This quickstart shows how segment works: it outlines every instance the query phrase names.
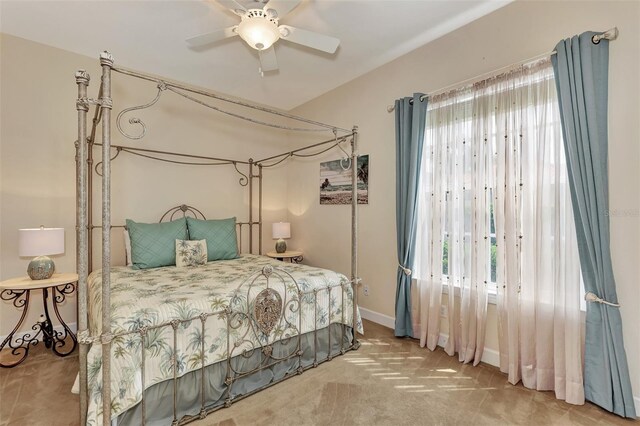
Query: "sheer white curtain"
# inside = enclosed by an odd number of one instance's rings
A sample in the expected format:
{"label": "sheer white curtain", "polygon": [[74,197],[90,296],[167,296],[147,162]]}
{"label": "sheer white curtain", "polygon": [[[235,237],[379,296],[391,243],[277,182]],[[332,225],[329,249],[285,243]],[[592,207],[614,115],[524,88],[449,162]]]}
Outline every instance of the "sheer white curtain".
{"label": "sheer white curtain", "polygon": [[444,350],[451,355],[458,353],[459,361],[477,364],[483,355],[489,293],[496,295],[500,360],[500,368],[514,384],[521,380],[526,387],[542,390],[555,390],[557,397],[578,404],[583,403],[579,264],[553,73],[550,62],[544,60],[462,89],[431,98],[428,110],[419,208],[420,216],[416,264],[419,294],[415,309],[416,330],[422,346],[434,349],[441,334],[440,309],[444,287],[448,290],[448,337]]}
{"label": "sheer white curtain", "polygon": [[481,93],[473,86],[429,99],[423,158],[423,170],[420,188],[419,216],[417,248],[417,269],[419,297],[419,324],[414,329],[419,331],[420,344],[434,350],[440,337],[440,313],[443,285],[448,288],[448,338],[444,350],[451,355],[457,353],[461,362],[478,364],[481,360],[484,343],[491,254],[490,187],[493,160],[489,135],[485,136],[485,123],[476,119],[483,105],[475,100]]}

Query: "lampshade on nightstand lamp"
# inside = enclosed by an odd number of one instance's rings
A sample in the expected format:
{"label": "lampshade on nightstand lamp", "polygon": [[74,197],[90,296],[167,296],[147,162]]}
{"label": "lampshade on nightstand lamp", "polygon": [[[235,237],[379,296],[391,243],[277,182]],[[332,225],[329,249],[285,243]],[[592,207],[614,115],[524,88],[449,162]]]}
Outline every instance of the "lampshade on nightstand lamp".
{"label": "lampshade on nightstand lamp", "polygon": [[278,239],[275,246],[277,253],[284,253],[287,248],[286,243],[284,240],[286,237],[287,239],[291,237],[290,227],[290,223],[280,222],[278,223],[273,223],[272,228],[272,235],[273,239]]}
{"label": "lampshade on nightstand lamp", "polygon": [[60,254],[64,253],[64,228],[47,228],[41,227],[30,229],[19,229],[19,256],[24,257],[35,257],[29,264],[27,271],[30,278],[35,280],[49,279],[55,271],[55,263],[47,256]]}

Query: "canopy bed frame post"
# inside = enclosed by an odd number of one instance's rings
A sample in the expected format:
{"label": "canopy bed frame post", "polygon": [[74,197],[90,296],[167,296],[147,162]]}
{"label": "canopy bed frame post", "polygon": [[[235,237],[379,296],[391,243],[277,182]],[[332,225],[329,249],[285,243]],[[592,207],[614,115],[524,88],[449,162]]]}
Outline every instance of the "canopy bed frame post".
{"label": "canopy bed frame post", "polygon": [[[88,262],[87,260],[88,271],[93,271],[93,196],[93,139],[87,141],[88,148],[87,151],[87,166],[88,171],[86,187],[87,187],[87,202],[88,206],[87,211],[88,245],[87,249],[88,253]],[[93,128],[97,126],[96,118],[94,116],[94,121]],[[100,109],[98,105],[96,108],[96,112]]]}
{"label": "canopy bed frame post", "polygon": [[258,223],[259,241],[258,254],[262,256],[263,236],[263,221],[262,217],[263,203],[263,168],[262,164],[258,164],[259,192],[259,212]]}
{"label": "canopy bed frame post", "polygon": [[353,126],[352,132],[351,149],[352,183],[352,208],[351,229],[352,233],[351,238],[351,276],[353,295],[353,348],[357,349],[360,345],[357,339],[357,318],[358,286],[359,282],[358,273],[358,222],[357,218],[358,210],[358,190],[357,186],[358,178],[357,172],[358,166],[357,162],[358,160],[358,126]]}
{"label": "canopy bed frame post", "polygon": [[111,331],[110,293],[111,251],[111,218],[111,163],[111,111],[112,107],[111,88],[111,68],[114,62],[113,56],[107,51],[101,53],[100,58],[102,69],[102,97],[98,100],[102,110],[102,333],[101,337],[102,349],[102,372],[103,426],[111,425],[111,359],[110,355],[112,338]]}
{"label": "canopy bed frame post", "polygon": [[249,216],[248,220],[249,224],[249,253],[253,254],[253,201],[254,195],[253,186],[254,172],[253,174],[254,168],[254,160],[250,157],[248,161],[249,163]]}
{"label": "canopy bed frame post", "polygon": [[[87,157],[87,168],[88,172],[86,184],[87,190],[87,219],[88,235],[87,239],[88,259],[87,263],[89,272],[93,271],[93,187],[93,150],[97,128],[100,121],[102,111],[99,104],[96,107],[92,123],[91,133],[86,142],[88,144]],[[99,100],[102,96],[102,85],[100,85],[98,96]]]}
{"label": "canopy bed frame post", "polygon": [[87,263],[87,173],[87,114],[89,110],[89,104],[87,100],[87,89],[90,79],[89,74],[84,70],[78,70],[75,75],[75,79],[78,86],[78,96],[76,104],[78,115],[78,138],[75,143],[76,149],[76,165],[77,177],[76,184],[76,242],[76,258],[78,277],[77,287],[78,301],[78,340],[80,344],[79,351],[80,412],[80,423],[85,425],[88,406],[87,381],[88,326],[87,303],[87,278],[88,274]]}

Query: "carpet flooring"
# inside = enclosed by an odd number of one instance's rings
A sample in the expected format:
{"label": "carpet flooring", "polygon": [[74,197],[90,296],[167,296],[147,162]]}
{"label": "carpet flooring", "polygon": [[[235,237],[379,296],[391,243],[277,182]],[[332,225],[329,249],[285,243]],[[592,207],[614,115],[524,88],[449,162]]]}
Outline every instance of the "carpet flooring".
{"label": "carpet flooring", "polygon": [[[205,419],[192,423],[197,426],[284,425],[551,425],[637,425],[636,421],[622,419],[588,403],[583,406],[574,406],[555,399],[553,392],[539,392],[508,384],[505,376],[494,367],[483,364],[476,367],[461,364],[438,348],[434,353],[420,347],[416,340],[395,338],[391,330],[365,320],[365,336],[360,338],[362,345],[359,349],[236,403],[229,408],[209,414]],[[77,353],[65,358],[56,357],[39,345],[23,364],[13,369],[0,369],[0,425],[78,425],[78,396],[70,393],[78,365]],[[4,360],[7,354],[0,354]]]}

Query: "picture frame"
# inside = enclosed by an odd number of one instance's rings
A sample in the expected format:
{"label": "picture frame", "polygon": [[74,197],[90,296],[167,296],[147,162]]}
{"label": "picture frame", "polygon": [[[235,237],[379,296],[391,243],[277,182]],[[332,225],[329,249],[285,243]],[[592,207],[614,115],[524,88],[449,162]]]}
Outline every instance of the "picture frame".
{"label": "picture frame", "polygon": [[[321,205],[336,205],[351,204],[352,200],[352,169],[350,159],[339,159],[320,163],[319,184],[320,188],[319,201]],[[358,204],[369,204],[369,155],[360,155],[357,161],[357,169],[358,177],[357,181],[358,191]]]}

